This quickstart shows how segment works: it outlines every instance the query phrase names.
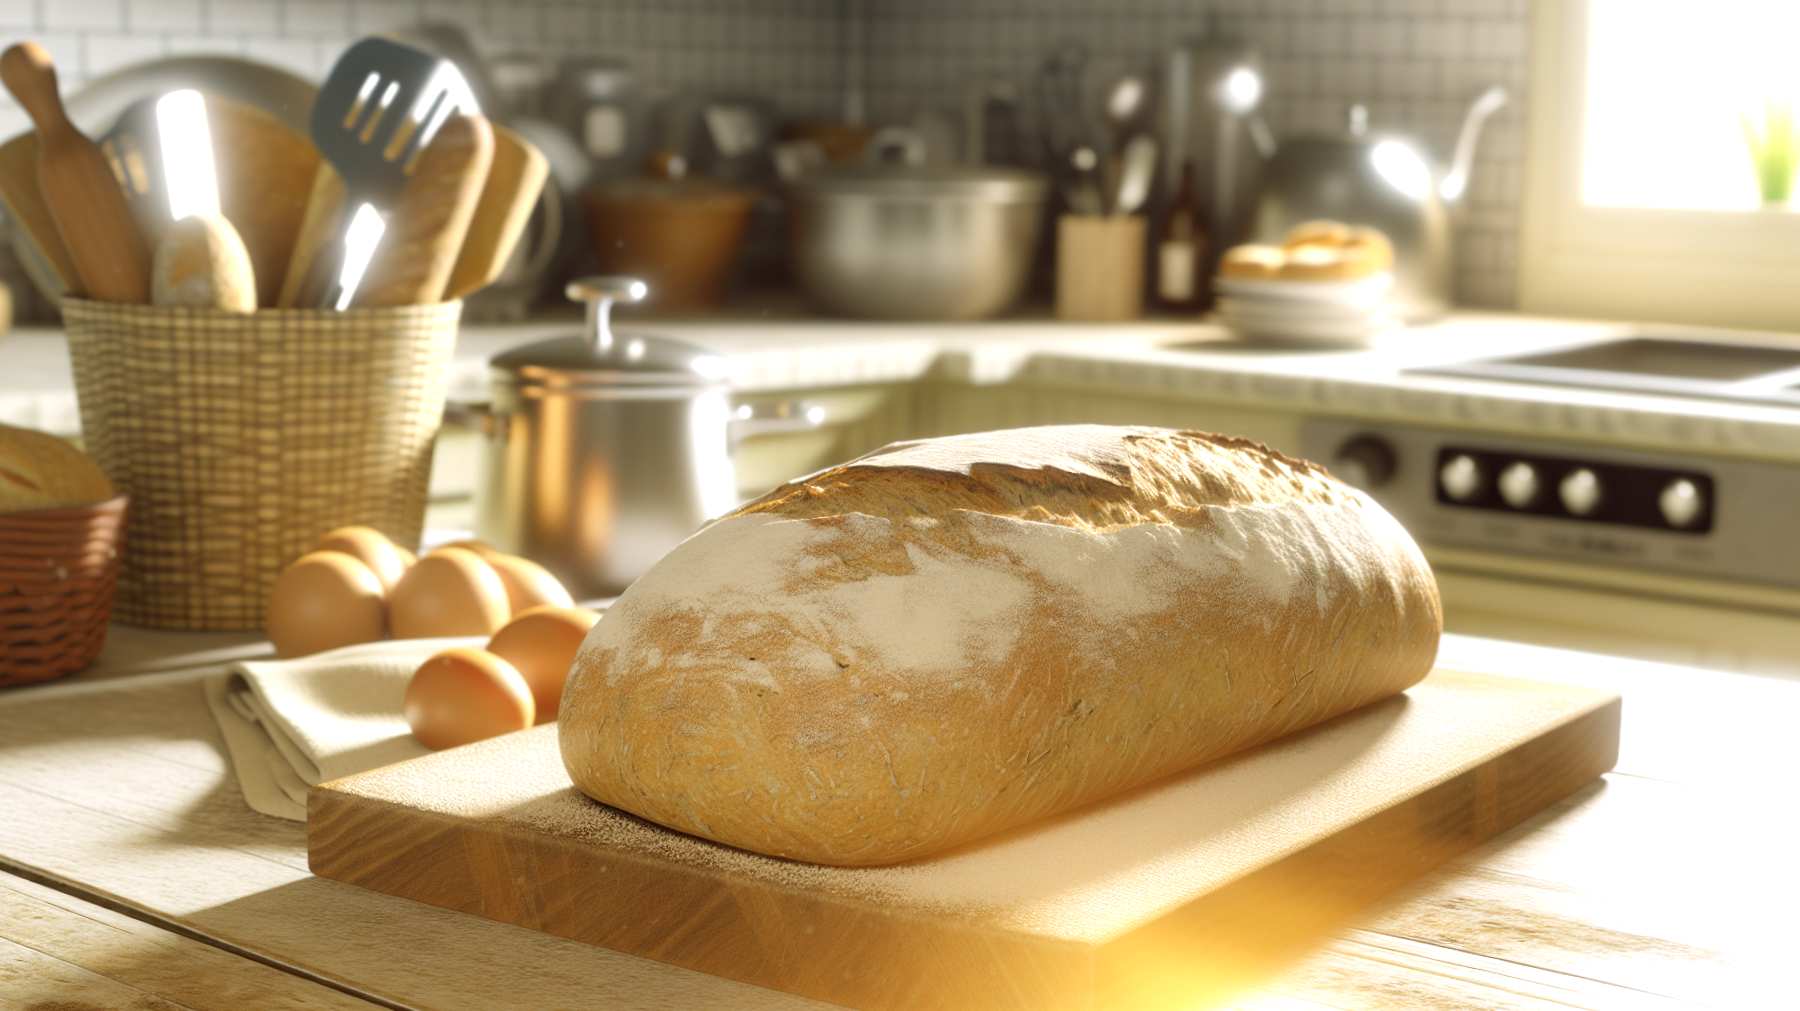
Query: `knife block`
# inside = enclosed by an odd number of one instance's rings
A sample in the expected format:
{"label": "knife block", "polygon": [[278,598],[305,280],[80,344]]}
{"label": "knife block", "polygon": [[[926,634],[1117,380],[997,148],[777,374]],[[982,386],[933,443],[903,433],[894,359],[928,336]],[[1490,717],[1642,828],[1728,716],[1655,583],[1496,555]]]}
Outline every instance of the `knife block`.
{"label": "knife block", "polygon": [[1134,320],[1141,317],[1144,285],[1145,219],[1141,216],[1110,216],[1064,215],[1059,219],[1056,265],[1056,316],[1063,320],[1097,322]]}

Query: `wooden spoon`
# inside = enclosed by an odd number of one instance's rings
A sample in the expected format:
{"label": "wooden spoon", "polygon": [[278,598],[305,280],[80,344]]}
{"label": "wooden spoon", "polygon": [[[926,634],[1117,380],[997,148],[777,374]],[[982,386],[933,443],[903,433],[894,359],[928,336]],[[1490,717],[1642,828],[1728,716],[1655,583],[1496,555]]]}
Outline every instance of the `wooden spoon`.
{"label": "wooden spoon", "polygon": [[97,300],[143,304],[148,301],[151,259],[121,187],[99,148],[69,121],[60,100],[55,69],[48,52],[29,40],[11,46],[0,57],[0,78],[33,120],[39,136],[39,180],[47,206],[89,297]]}
{"label": "wooden spoon", "polygon": [[504,269],[536,205],[548,175],[548,159],[528,140],[506,127],[494,123],[494,159],[466,237],[443,296],[445,301],[460,298],[494,281]]}

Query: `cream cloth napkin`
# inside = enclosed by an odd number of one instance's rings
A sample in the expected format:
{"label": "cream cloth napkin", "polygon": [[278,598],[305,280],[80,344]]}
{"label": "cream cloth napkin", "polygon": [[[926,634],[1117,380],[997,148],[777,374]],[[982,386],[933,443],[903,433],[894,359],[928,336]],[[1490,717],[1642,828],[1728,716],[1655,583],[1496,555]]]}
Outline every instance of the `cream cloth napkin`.
{"label": "cream cloth napkin", "polygon": [[404,692],[414,671],[433,654],[454,646],[485,646],[486,637],[385,641],[346,647],[292,660],[243,661],[205,680],[205,697],[225,739],[245,800],[257,812],[298,821],[306,820],[306,796],[309,786],[430,753],[412,734],[403,714]]}

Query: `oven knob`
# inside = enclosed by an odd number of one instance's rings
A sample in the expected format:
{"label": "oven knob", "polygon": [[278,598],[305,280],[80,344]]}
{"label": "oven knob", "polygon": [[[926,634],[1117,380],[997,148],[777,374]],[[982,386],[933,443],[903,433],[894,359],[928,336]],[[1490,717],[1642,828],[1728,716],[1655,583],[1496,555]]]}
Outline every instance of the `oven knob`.
{"label": "oven knob", "polygon": [[1469,454],[1458,454],[1446,462],[1441,468],[1439,474],[1440,486],[1445,494],[1454,501],[1469,502],[1478,498],[1482,491],[1483,478],[1479,463]]}
{"label": "oven knob", "polygon": [[1497,483],[1502,498],[1510,506],[1516,509],[1524,509],[1530,507],[1538,497],[1540,486],[1538,474],[1530,464],[1520,461],[1507,466],[1500,474]]}
{"label": "oven knob", "polygon": [[1687,528],[1696,525],[1705,512],[1705,503],[1699,488],[1691,480],[1680,478],[1669,483],[1659,495],[1658,504],[1663,517],[1674,528]]}
{"label": "oven knob", "polygon": [[1371,491],[1388,483],[1396,468],[1394,451],[1386,440],[1373,435],[1360,435],[1346,442],[1338,451],[1331,471],[1347,484],[1364,491]]}
{"label": "oven knob", "polygon": [[1603,498],[1602,486],[1597,476],[1589,468],[1580,468],[1569,474],[1560,482],[1558,490],[1561,502],[1570,514],[1581,517],[1590,516],[1598,510]]}

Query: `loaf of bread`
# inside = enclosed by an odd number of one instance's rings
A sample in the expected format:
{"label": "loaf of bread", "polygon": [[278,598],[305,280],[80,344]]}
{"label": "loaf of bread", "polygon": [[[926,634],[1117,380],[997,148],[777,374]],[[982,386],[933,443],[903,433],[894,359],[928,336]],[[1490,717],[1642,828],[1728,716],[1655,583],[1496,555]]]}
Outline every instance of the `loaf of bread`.
{"label": "loaf of bread", "polygon": [[623,594],[587,637],[571,671],[560,712],[561,752],[574,782],[591,797],[674,829],[771,855],[834,865],[884,864],[916,858],[1117,793],[1291,732],[1407,689],[1430,672],[1442,624],[1434,576],[1406,532],[1374,501],[1309,464],[1242,439],[1163,429],[1068,425],[901,443],[783,487],[722,517],[680,545]]}
{"label": "loaf of bread", "polygon": [[114,493],[110,483],[92,460],[68,442],[47,433],[0,424],[0,513],[50,509],[86,505],[111,499]]}

